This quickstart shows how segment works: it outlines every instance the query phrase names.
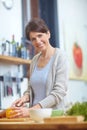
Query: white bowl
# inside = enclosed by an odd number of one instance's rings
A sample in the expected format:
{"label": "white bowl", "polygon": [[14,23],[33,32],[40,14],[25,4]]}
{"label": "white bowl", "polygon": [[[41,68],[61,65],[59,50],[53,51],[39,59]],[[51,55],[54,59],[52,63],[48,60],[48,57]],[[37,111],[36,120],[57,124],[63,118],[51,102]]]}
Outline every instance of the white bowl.
{"label": "white bowl", "polygon": [[30,118],[37,122],[43,122],[44,118],[51,117],[52,111],[52,109],[50,108],[42,108],[40,109],[33,109],[29,110]]}

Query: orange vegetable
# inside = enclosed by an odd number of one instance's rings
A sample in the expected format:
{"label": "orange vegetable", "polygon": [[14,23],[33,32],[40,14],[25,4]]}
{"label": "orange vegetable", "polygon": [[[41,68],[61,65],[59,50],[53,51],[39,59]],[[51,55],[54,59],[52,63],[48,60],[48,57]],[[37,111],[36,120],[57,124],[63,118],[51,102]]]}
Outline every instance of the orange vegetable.
{"label": "orange vegetable", "polygon": [[74,43],[73,48],[73,55],[75,63],[78,68],[82,68],[83,56],[81,47],[76,43]]}
{"label": "orange vegetable", "polygon": [[10,118],[12,115],[16,114],[16,112],[10,108],[6,109],[6,118]]}

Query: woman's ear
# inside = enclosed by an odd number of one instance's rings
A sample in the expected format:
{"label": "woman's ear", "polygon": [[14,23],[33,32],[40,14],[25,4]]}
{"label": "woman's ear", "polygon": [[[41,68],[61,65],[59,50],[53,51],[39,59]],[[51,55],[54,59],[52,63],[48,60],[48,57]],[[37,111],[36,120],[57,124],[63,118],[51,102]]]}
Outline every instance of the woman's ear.
{"label": "woman's ear", "polygon": [[48,36],[50,39],[51,36],[50,31],[47,31]]}

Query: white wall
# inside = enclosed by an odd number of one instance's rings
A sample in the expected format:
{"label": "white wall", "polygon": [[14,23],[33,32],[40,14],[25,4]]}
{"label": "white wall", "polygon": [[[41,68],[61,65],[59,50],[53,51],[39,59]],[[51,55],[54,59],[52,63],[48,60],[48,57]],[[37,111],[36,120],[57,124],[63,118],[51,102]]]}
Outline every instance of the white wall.
{"label": "white wall", "polygon": [[[64,36],[68,34],[65,34],[64,29],[66,23],[67,29],[68,31],[73,30],[75,30],[75,25],[77,29],[78,27],[83,25],[87,27],[87,0],[59,0],[57,1],[58,3],[58,12],[59,26],[59,30],[60,34],[59,35],[61,48],[64,49],[65,49],[65,43],[66,37]],[[87,102],[87,93],[86,95],[87,89],[87,82],[75,80],[71,80],[70,78],[68,88],[68,102],[73,102],[86,100]],[[68,39],[66,40],[71,40],[68,36]]]}
{"label": "white wall", "polygon": [[7,10],[3,5],[1,1],[1,0],[0,1],[0,42],[4,37],[6,40],[10,40],[11,42],[13,33],[15,36],[15,40],[19,42],[21,37],[22,37],[22,11],[21,4],[21,0],[14,0],[14,4],[12,9],[11,10]]}

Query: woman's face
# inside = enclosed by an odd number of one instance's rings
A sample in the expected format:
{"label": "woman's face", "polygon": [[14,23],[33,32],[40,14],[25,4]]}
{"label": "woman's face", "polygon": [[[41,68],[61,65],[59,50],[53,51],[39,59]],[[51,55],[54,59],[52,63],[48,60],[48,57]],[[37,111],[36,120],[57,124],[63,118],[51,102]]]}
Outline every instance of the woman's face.
{"label": "woman's face", "polygon": [[35,32],[30,32],[30,39],[36,51],[37,49],[38,51],[39,53],[41,50],[41,52],[46,50],[49,43],[50,34],[49,30],[47,33]]}

